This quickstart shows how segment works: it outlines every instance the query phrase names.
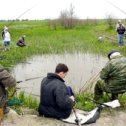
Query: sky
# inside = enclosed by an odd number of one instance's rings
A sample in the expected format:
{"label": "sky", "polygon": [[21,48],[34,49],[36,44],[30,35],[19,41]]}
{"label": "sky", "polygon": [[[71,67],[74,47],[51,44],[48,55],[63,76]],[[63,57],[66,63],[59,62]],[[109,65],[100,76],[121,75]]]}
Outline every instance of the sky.
{"label": "sky", "polygon": [[[105,18],[109,15],[111,15],[115,18],[122,19],[122,18],[126,18],[126,13],[121,12],[120,10],[113,6],[109,3],[110,2],[112,3],[121,9],[125,12],[126,12],[126,4],[125,0],[2,0],[0,2],[1,6],[0,7],[0,20],[17,19],[54,19],[59,17],[60,16],[60,12],[65,10],[69,10],[70,6],[71,3],[74,8],[74,14],[77,18],[82,19],[93,18],[97,19],[101,19]],[[108,2],[106,1],[110,1]],[[29,12],[28,10],[29,8]]]}

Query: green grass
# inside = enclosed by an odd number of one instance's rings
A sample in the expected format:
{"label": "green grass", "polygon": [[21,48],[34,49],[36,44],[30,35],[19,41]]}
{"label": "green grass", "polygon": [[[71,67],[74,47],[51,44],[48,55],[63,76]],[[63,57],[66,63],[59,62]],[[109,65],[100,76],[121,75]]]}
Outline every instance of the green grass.
{"label": "green grass", "polygon": [[[112,100],[110,99],[111,95],[109,94],[104,93],[103,97],[99,99],[99,100],[95,102],[95,101],[93,101],[93,95],[90,94],[85,92],[84,94],[84,92],[80,94],[76,94],[76,100],[77,104],[76,102],[76,107],[82,109],[86,111],[90,111],[96,107],[100,105],[96,103],[96,102],[100,103],[104,103],[109,102]],[[122,94],[119,94],[118,98],[121,105],[119,108],[121,111],[121,109],[125,109],[126,107],[126,93]]]}
{"label": "green grass", "polygon": [[33,109],[36,109],[37,110],[39,103],[37,99],[38,98],[33,97],[31,94],[27,95],[26,96],[24,92],[20,92],[18,96],[17,97],[19,100],[23,102],[23,106]]}
{"label": "green grass", "polygon": [[27,95],[26,96],[25,92],[21,91],[22,92],[18,92],[20,93],[9,100],[8,105],[15,110],[18,114],[22,114],[22,108],[26,108],[33,109],[36,111],[38,110],[39,103],[38,99],[32,96],[31,94]]}
{"label": "green grass", "polygon": [[[108,55],[107,54],[110,50],[115,49],[119,50],[125,54],[126,51],[125,48],[120,48],[117,46],[117,42],[114,43],[110,40],[106,40],[103,42],[99,42],[98,40],[98,36],[101,35],[108,34],[114,36],[116,39],[116,34],[115,29],[108,29],[108,27],[105,22],[97,21],[99,22],[95,25],[83,25],[81,26],[79,25],[72,29],[65,29],[61,27],[57,26],[58,28],[55,30],[50,29],[48,26],[48,22],[44,21],[21,21],[17,22],[13,22],[9,27],[12,37],[12,44],[10,48],[12,48],[10,50],[0,54],[0,56],[4,57],[6,59],[21,59],[18,61],[24,60],[28,57],[35,55],[41,54],[54,53],[62,53],[66,52],[73,53],[78,51],[82,52],[97,53],[104,55]],[[26,42],[27,46],[23,48],[16,47],[16,43],[19,37],[25,34],[26,36]],[[5,66],[11,66],[12,64],[16,64],[19,62],[10,62],[5,60],[1,60],[0,63],[4,65]],[[4,25],[8,25],[8,22],[0,22],[1,31]]]}
{"label": "green grass", "polygon": [[[110,40],[106,39],[102,42],[98,41],[98,37],[104,35],[108,35],[114,37],[116,40],[117,34],[114,28],[113,29],[109,29],[107,24],[105,20],[98,20],[96,25],[95,23],[95,25],[91,23],[87,24],[85,23],[81,25],[77,25],[75,28],[71,29],[65,29],[58,25],[56,30],[50,29],[48,26],[48,22],[46,21],[25,21],[5,22],[0,22],[0,26],[1,32],[5,25],[8,26],[12,36],[12,43],[9,51],[2,52],[0,53],[0,57],[2,57],[2,60],[0,60],[0,63],[6,67],[7,68],[17,64],[20,62],[24,61],[29,57],[36,55],[62,53],[67,52],[71,53],[78,52],[92,53],[96,54],[107,55],[109,51],[113,50],[114,49],[121,51],[125,56],[126,52],[126,48],[119,48],[117,42],[113,42]],[[96,106],[89,101],[84,100],[84,96],[86,95],[87,97],[87,94],[81,94],[77,96],[77,107],[82,108],[86,110],[91,110],[91,109]],[[25,105],[36,109],[37,105],[38,105],[37,100],[33,101],[31,95],[27,97],[25,97],[23,93],[21,96],[20,94],[20,98],[24,101]],[[18,39],[21,35],[26,35],[26,44],[27,46],[23,48],[17,47],[16,48],[16,43]],[[122,99],[122,103],[123,103],[125,107],[125,102],[126,97],[124,96]],[[2,49],[2,39],[0,45]]]}

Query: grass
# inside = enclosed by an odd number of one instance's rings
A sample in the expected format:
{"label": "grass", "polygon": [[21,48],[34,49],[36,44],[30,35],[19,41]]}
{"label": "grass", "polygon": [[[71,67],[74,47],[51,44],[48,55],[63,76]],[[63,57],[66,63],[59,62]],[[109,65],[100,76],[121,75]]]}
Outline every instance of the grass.
{"label": "grass", "polygon": [[[25,61],[27,57],[30,57],[34,55],[52,53],[62,53],[66,52],[73,53],[78,51],[81,52],[98,53],[104,55],[106,55],[110,50],[115,49],[119,50],[125,54],[125,49],[121,48],[118,47],[116,42],[114,43],[113,41],[113,44],[110,40],[106,40],[103,42],[99,42],[98,40],[98,36],[103,34],[105,33],[114,36],[116,39],[116,34],[114,29],[108,29],[106,24],[105,23],[100,23],[100,20],[98,24],[91,26],[93,25],[76,26],[75,28],[71,29],[64,29],[61,27],[59,27],[55,30],[49,28],[48,26],[48,22],[42,21],[23,21],[21,22],[13,22],[9,27],[12,37],[12,43],[9,51],[3,52],[5,53],[0,54],[1,57],[4,57],[4,59],[15,59],[15,62],[10,62],[6,60],[1,60],[0,63],[7,67],[12,65],[13,64],[14,65],[21,61]],[[25,34],[26,36],[26,42],[27,46],[23,48],[17,47],[16,46],[16,42],[20,36]],[[8,22],[0,22],[1,29],[2,31],[3,26],[8,24],[6,23]],[[17,59],[21,59],[19,60],[17,62]]]}
{"label": "grass", "polygon": [[[0,54],[1,59],[0,62],[4,67],[9,68],[14,65],[18,64],[20,62],[25,62],[25,61],[28,57],[32,57],[34,55],[38,55],[62,53],[67,52],[71,53],[78,52],[92,53],[96,54],[107,55],[109,51],[110,51],[114,49],[121,51],[125,56],[126,52],[125,46],[124,48],[119,48],[117,44],[117,42],[112,42],[111,39],[106,39],[102,42],[98,41],[98,37],[104,35],[108,35],[115,38],[117,37],[117,32],[116,34],[114,27],[113,29],[109,29],[105,21],[104,20],[100,20],[94,25],[88,24],[77,25],[75,28],[71,29],[65,29],[58,25],[56,30],[48,28],[48,21],[25,21],[5,22],[0,22],[0,27],[1,31],[2,29],[5,25],[8,26],[12,36],[12,40],[10,48],[8,51],[2,52]],[[82,108],[86,110],[90,110],[96,106],[91,102],[83,99],[86,95],[86,98],[89,94],[82,93],[77,96],[77,107]],[[22,92],[19,96],[19,98],[23,101],[25,105],[36,109],[38,105],[37,101],[32,99],[31,95],[25,97],[25,96]],[[21,35],[26,35],[26,47],[22,48],[16,46],[16,43],[18,39]],[[121,100],[122,103],[125,107],[125,102],[126,96],[124,95]],[[2,41],[0,41],[0,47],[3,48],[2,45]],[[107,100],[105,98],[103,101]]]}
{"label": "grass", "polygon": [[18,95],[14,97],[9,100],[9,106],[17,111],[18,114],[22,114],[22,108],[26,108],[33,109],[37,111],[39,103],[40,102],[36,99],[38,98],[33,97],[31,94],[27,95],[26,96],[25,92],[21,91],[21,93],[20,91]]}
{"label": "grass", "polygon": [[[104,103],[112,101],[110,99],[111,95],[109,94],[104,93],[103,97],[97,101],[95,101],[97,102],[93,101],[93,95],[90,94],[85,92],[86,93],[76,94],[76,103],[77,101],[76,107],[82,109],[86,111],[90,111],[96,107],[100,105],[100,104],[97,103]],[[119,94],[119,95],[118,99],[121,105],[119,108],[121,110],[122,110],[126,108],[126,93],[122,94]]]}

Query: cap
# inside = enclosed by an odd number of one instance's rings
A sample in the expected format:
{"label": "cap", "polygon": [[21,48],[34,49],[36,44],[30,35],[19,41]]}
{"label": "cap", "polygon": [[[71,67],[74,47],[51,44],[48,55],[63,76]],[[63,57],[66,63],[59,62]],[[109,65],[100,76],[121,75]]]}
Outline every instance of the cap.
{"label": "cap", "polygon": [[26,35],[22,35],[22,37],[26,37]]}
{"label": "cap", "polygon": [[115,50],[114,50],[112,51],[108,54],[108,56],[109,60],[117,56],[120,56],[121,55],[119,51]]}
{"label": "cap", "polygon": [[121,20],[118,20],[118,23],[121,23]]}
{"label": "cap", "polygon": [[8,30],[8,26],[7,28],[5,25],[4,30]]}

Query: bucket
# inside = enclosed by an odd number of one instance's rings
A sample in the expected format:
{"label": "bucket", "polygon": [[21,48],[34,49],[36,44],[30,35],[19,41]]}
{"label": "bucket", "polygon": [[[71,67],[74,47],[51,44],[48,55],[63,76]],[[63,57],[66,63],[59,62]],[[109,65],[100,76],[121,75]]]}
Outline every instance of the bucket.
{"label": "bucket", "polygon": [[3,108],[0,108],[0,119],[1,121],[4,117],[4,113]]}

